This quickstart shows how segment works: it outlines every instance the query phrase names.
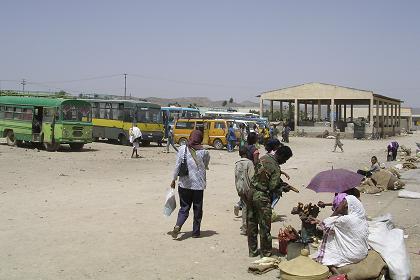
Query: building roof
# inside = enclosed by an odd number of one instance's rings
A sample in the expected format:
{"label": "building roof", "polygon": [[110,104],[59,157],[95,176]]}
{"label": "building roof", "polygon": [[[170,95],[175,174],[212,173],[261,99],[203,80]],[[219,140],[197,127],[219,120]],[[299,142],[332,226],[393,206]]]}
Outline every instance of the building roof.
{"label": "building roof", "polygon": [[258,97],[269,100],[282,100],[305,99],[311,100],[322,99],[332,99],[363,100],[370,99],[374,97],[385,100],[399,103],[401,100],[377,94],[370,90],[358,89],[349,87],[320,83],[312,82],[270,91],[263,92]]}

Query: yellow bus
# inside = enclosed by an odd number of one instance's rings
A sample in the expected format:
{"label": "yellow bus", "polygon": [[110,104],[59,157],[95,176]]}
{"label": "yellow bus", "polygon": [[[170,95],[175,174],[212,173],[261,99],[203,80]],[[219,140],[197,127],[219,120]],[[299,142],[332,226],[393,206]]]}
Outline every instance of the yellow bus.
{"label": "yellow bus", "polygon": [[129,145],[129,130],[134,124],[142,131],[142,137],[141,141],[143,145],[148,145],[152,142],[156,142],[160,145],[162,141],[164,133],[164,128],[162,120],[160,105],[142,101],[132,100],[117,100],[95,99],[84,99],[92,105],[93,140],[98,141],[101,137],[112,141],[118,141],[119,144],[125,145]]}

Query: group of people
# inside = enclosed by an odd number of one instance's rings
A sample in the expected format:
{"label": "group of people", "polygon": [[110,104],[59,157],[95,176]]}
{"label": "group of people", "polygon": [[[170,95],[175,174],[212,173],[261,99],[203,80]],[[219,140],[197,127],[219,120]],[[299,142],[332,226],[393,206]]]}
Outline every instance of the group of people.
{"label": "group of people", "polygon": [[[240,231],[248,236],[249,256],[255,256],[260,255],[269,257],[272,253],[271,230],[272,206],[274,201],[280,197],[285,192],[289,191],[291,187],[281,179],[282,175],[290,178],[287,174],[281,171],[280,165],[285,163],[292,155],[291,149],[287,146],[282,145],[278,139],[271,139],[266,146],[267,153],[261,156],[257,147],[258,137],[255,132],[250,132],[247,136],[246,143],[240,146],[239,151],[240,158],[235,165],[235,182],[240,201],[234,209],[242,209],[243,222]],[[176,239],[189,215],[189,211],[193,207],[193,225],[192,238],[200,237],[200,228],[203,211],[203,193],[206,186],[206,173],[210,160],[210,154],[202,147],[203,135],[201,131],[195,129],[191,134],[187,144],[179,147],[177,155],[171,188],[175,188],[178,179],[178,191],[180,203],[180,207],[175,225],[171,233],[173,238]],[[257,237],[260,233],[260,250],[257,246]]]}
{"label": "group of people", "polygon": [[[240,146],[239,151],[240,159],[235,162],[235,187],[241,202],[234,206],[236,214],[242,209],[241,234],[247,235],[248,249],[250,257],[260,256],[267,257],[272,255],[272,242],[271,231],[273,202],[277,200],[286,192],[294,189],[281,177],[291,178],[281,170],[281,166],[293,156],[292,150],[277,139],[270,139],[265,146],[267,152],[261,156],[255,144],[258,140],[256,133],[252,132],[247,135],[246,143]],[[360,192],[356,189],[351,189],[343,193],[336,193],[331,203],[318,202],[319,207],[333,206],[331,216],[321,221],[314,218],[313,223],[323,230],[323,239],[318,251],[313,257],[321,264],[333,267],[338,267],[359,262],[367,256],[368,250],[368,226],[365,211],[360,199]],[[180,207],[175,225],[171,233],[172,237],[176,239],[189,215],[190,209],[193,208],[193,223],[192,238],[200,237],[203,212],[203,197],[206,186],[206,173],[210,160],[209,152],[202,147],[203,133],[195,129],[191,134],[187,144],[180,147],[177,154],[174,172],[171,187],[175,188],[177,179]],[[376,157],[372,157],[372,169],[368,172],[375,172],[380,167]],[[258,249],[258,234],[260,240]]]}
{"label": "group of people", "polygon": [[[228,152],[233,152],[236,145],[238,144],[239,148],[247,144],[248,140],[248,135],[254,133],[257,138],[256,145],[266,145],[271,140],[278,139],[279,134],[279,130],[276,124],[274,124],[269,127],[265,126],[261,128],[255,123],[251,128],[243,123],[239,124],[239,134],[238,138],[233,123],[229,127],[226,136],[227,144],[227,148]],[[289,137],[291,129],[287,122],[283,127],[281,134],[282,138],[281,139],[282,142],[289,143]]]}

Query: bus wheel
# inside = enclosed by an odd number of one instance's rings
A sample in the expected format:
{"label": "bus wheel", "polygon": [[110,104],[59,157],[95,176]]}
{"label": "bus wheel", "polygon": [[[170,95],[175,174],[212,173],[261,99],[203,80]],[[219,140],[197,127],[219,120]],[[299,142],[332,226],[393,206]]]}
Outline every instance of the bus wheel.
{"label": "bus wheel", "polygon": [[120,134],[118,137],[118,140],[120,145],[124,145],[125,146],[129,144],[129,143],[125,135],[124,134]]}
{"label": "bus wheel", "polygon": [[16,146],[19,147],[23,147],[23,140],[16,140]]}
{"label": "bus wheel", "polygon": [[9,130],[6,135],[6,137],[7,145],[11,146],[15,146],[16,144],[16,139],[14,135],[14,132],[11,130]]}
{"label": "bus wheel", "polygon": [[185,145],[187,145],[188,141],[186,138],[180,138],[178,142],[178,143],[180,146]]}
{"label": "bus wheel", "polygon": [[214,148],[218,150],[220,150],[224,148],[224,146],[221,140],[219,139],[215,139],[213,143]]}
{"label": "bus wheel", "polygon": [[84,145],[84,143],[71,143],[69,144],[72,151],[73,150],[79,151],[83,149]]}
{"label": "bus wheel", "polygon": [[50,143],[44,142],[43,144],[46,151],[53,152],[58,150],[59,144],[57,143]]}

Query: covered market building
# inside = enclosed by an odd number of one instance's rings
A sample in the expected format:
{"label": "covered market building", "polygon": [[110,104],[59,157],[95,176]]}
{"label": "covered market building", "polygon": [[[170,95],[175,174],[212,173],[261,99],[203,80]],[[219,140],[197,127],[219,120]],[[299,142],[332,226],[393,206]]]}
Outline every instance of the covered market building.
{"label": "covered market building", "polygon": [[401,115],[401,100],[377,94],[372,91],[321,83],[309,83],[281,89],[264,92],[260,95],[260,115],[268,117],[270,121],[281,121],[284,123],[288,123],[292,130],[314,136],[327,131],[332,132],[336,129],[344,133],[346,137],[353,138],[366,138],[370,137],[381,138],[388,136],[393,136],[400,133]]}

